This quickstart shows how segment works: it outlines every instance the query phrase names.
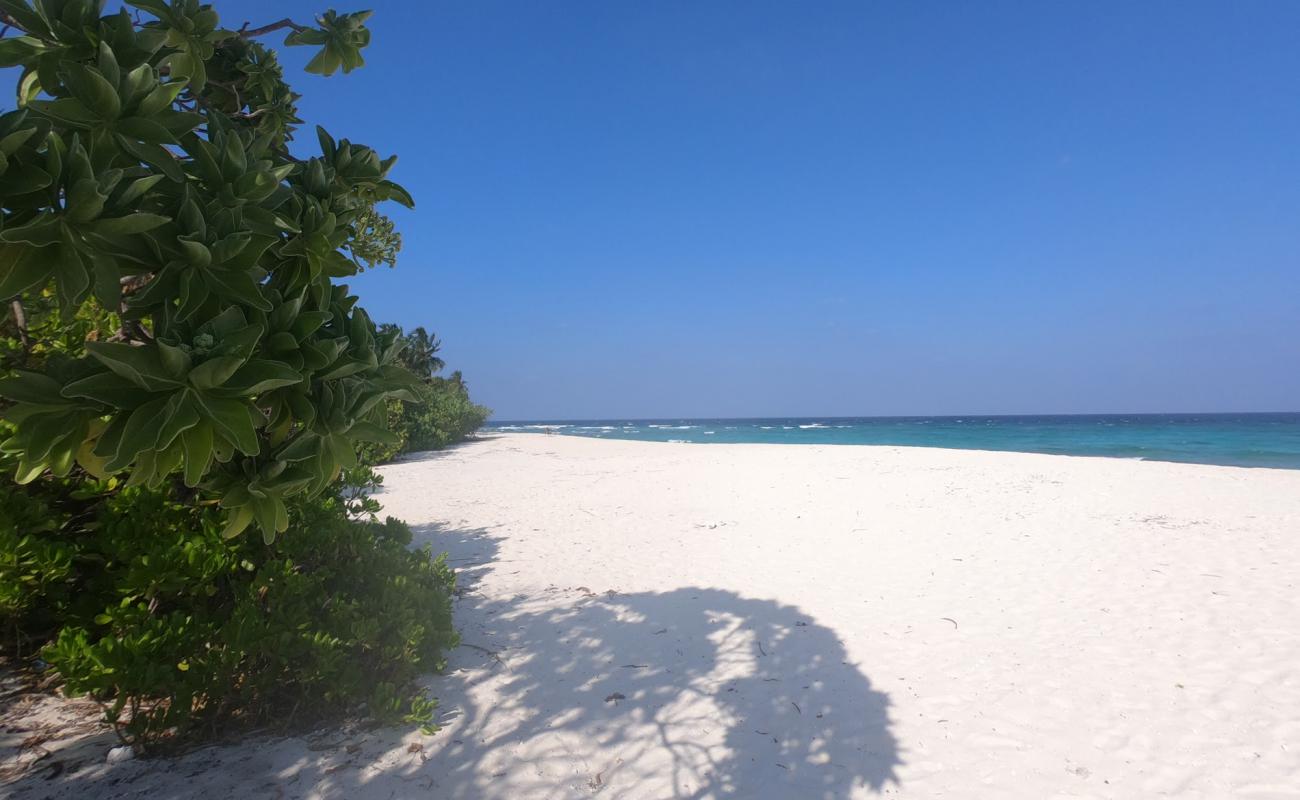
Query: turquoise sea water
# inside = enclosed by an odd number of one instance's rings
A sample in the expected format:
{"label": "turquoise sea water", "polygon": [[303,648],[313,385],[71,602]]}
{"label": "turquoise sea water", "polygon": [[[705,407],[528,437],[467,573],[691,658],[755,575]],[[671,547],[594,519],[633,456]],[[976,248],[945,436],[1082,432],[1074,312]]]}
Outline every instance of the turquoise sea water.
{"label": "turquoise sea water", "polygon": [[1261,413],[1253,414],[1151,414],[1103,415],[730,419],[540,421],[490,422],[485,429],[666,442],[848,444],[919,446],[1126,458],[1224,465],[1300,469],[1300,413]]}

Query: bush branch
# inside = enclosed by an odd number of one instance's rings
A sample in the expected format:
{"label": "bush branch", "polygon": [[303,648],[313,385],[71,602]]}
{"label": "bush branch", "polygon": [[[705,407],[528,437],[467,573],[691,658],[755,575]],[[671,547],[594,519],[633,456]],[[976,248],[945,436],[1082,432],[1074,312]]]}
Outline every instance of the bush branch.
{"label": "bush branch", "polygon": [[24,307],[20,299],[16,298],[11,301],[10,308],[25,354],[29,354],[31,350],[31,343],[28,332],[28,326]]}
{"label": "bush branch", "polygon": [[241,37],[248,38],[252,38],[264,35],[286,28],[291,28],[296,32],[300,32],[306,30],[306,26],[298,24],[287,17],[276,22],[257,28],[249,28],[249,22],[245,22],[244,24],[237,32]]}

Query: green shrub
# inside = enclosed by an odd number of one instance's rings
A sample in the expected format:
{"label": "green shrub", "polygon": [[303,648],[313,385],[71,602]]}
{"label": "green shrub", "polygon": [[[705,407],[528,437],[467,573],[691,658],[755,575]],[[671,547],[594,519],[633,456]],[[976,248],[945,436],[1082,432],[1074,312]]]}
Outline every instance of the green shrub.
{"label": "green shrub", "polygon": [[[6,487],[0,495],[6,513],[0,525],[0,592],[6,615],[29,631],[55,626],[41,656],[59,673],[69,694],[89,694],[106,702],[109,718],[127,736],[148,744],[170,735],[215,731],[226,725],[288,726],[345,713],[431,725],[432,700],[410,687],[418,675],[441,667],[441,654],[458,642],[451,623],[452,574],[442,557],[408,549],[412,535],[405,524],[390,518],[382,523],[369,518],[375,502],[338,490],[291,508],[288,532],[270,546],[255,538],[223,539],[221,514],[216,508],[178,502],[159,491],[103,485],[67,501],[60,515],[49,499]],[[363,484],[377,476],[364,472],[350,476]],[[350,519],[349,507],[364,518]]]}
{"label": "green shrub", "polygon": [[[105,3],[88,0],[4,0],[5,27],[16,33],[0,40],[0,67],[16,67],[18,108],[0,115],[0,291],[20,343],[18,368],[0,380],[0,396],[12,402],[3,414],[18,428],[0,447],[15,456],[18,483],[71,475],[74,469],[158,490],[177,481],[224,509],[230,535],[256,524],[268,541],[286,529],[291,498],[319,494],[355,461],[358,443],[394,440],[384,428],[386,399],[418,400],[420,384],[398,361],[400,345],[392,335],[380,334],[340,280],[378,259],[391,264],[400,240],[375,205],[388,200],[412,206],[409,194],[387,177],[396,160],[316,128],[320,155],[300,160],[288,151],[297,123],[295,100],[274,54],[254,38],[286,30],[285,44],[319,47],[306,69],[326,75],[361,66],[368,13],[321,15],[311,27],[286,20],[260,28],[224,29],[212,7],[193,0],[129,0],[136,10],[100,15]],[[90,333],[72,323],[80,318],[117,324],[74,351],[35,353],[33,314],[52,304],[60,312],[51,339]]]}
{"label": "green shrub", "polygon": [[54,608],[65,606],[75,548],[59,536],[61,514],[52,506],[50,495],[43,493],[17,491],[7,486],[0,490],[0,620],[12,622],[23,619],[26,628],[43,629],[52,624]]}
{"label": "green shrub", "polygon": [[403,453],[408,452],[408,434],[405,423],[406,408],[407,404],[397,400],[388,400],[385,409],[388,430],[392,432],[396,438],[392,441],[386,442],[362,443],[358,448],[358,456],[361,463],[367,465],[375,465],[387,463]]}
{"label": "green shrub", "polygon": [[[326,715],[359,713],[431,724],[433,701],[411,688],[457,641],[451,626],[451,574],[442,558],[409,549],[411,531],[395,520],[379,523],[363,491],[377,476],[356,469],[357,445],[403,439],[383,429],[392,403],[421,401],[426,386],[403,365],[397,333],[379,332],[339,280],[377,263],[393,264],[401,239],[376,205],[389,200],[411,207],[408,193],[386,177],[396,160],[316,129],[320,155],[300,159],[289,152],[299,116],[275,53],[255,39],[281,30],[287,45],[316,47],[307,71],[324,75],[361,66],[368,13],[325,13],[308,27],[289,21],[223,30],[214,9],[196,0],[132,0],[112,14],[97,0],[2,0],[6,35],[0,41],[0,65],[17,78],[17,108],[0,115],[0,468],[20,484],[0,483],[0,625],[25,657],[38,649],[69,692],[98,696],[123,734],[144,743],[231,726],[291,726]],[[261,537],[238,536],[248,525],[260,528]]]}
{"label": "green shrub", "polygon": [[401,428],[407,441],[406,447],[408,451],[414,451],[438,449],[463,440],[483,425],[490,413],[489,409],[471,402],[466,387],[455,373],[452,378],[435,378],[429,388],[430,398],[426,402],[406,405],[407,412],[403,419]]}
{"label": "green shrub", "polygon": [[401,346],[398,356],[400,363],[424,385],[417,400],[389,400],[386,407],[387,429],[396,437],[388,442],[363,444],[359,450],[363,462],[370,464],[383,463],[402,453],[440,449],[463,440],[480,428],[490,415],[490,409],[472,402],[468,388],[458,370],[445,377],[436,375],[445,364],[437,354],[441,345],[437,337],[417,326],[409,335],[396,325],[385,324],[378,328],[383,335],[394,335]]}
{"label": "green shrub", "polygon": [[[7,34],[0,41],[0,67],[15,68],[17,108],[0,115],[0,468],[22,486],[0,482],[0,624],[10,644],[26,656],[38,649],[69,692],[95,695],[124,734],[143,742],[237,725],[289,725],[328,715],[359,713],[431,724],[432,700],[411,689],[416,675],[434,669],[456,640],[450,618],[451,573],[441,558],[409,549],[410,532],[401,522],[373,520],[377,505],[362,495],[376,477],[356,469],[358,445],[403,442],[383,427],[393,403],[423,401],[426,385],[403,366],[397,332],[379,332],[339,280],[396,257],[401,238],[375,206],[389,200],[411,207],[410,195],[387,177],[396,159],[316,129],[320,155],[299,159],[288,148],[301,119],[275,54],[255,38],[286,31],[285,44],[317,47],[307,71],[327,75],[361,66],[368,13],[324,13],[310,26],[284,20],[262,27],[222,28],[212,7],[193,0],[133,0],[109,15],[96,0],[0,0]],[[239,536],[252,524],[263,536]]]}

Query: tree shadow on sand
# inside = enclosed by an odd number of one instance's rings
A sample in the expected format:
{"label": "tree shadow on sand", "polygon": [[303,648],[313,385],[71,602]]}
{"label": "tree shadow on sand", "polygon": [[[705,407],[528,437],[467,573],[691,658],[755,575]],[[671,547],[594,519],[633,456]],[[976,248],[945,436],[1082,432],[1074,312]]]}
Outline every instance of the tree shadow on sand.
{"label": "tree shadow on sand", "polygon": [[840,638],[796,607],[718,589],[693,587],[629,594],[592,587],[549,587],[536,595],[488,598],[477,591],[477,577],[484,571],[510,567],[487,559],[496,553],[492,536],[426,528],[416,531],[465,565],[457,619],[466,646],[456,652],[449,673],[431,683],[450,717],[418,771],[438,796],[474,798],[570,797],[607,791],[612,797],[737,798],[844,798],[896,782],[899,751],[889,726],[887,696],[873,687],[858,665],[849,662]]}
{"label": "tree shadow on sand", "polygon": [[4,788],[19,797],[268,796],[287,798],[454,798],[466,800],[540,800],[599,796],[630,800],[674,798],[757,798],[761,800],[837,800],[879,792],[896,781],[900,750],[890,730],[888,700],[848,658],[839,637],[796,607],[715,588],[685,587],[662,592],[621,593],[604,587],[552,587],[512,596],[481,578],[500,569],[503,579],[518,566],[498,559],[497,538],[491,531],[415,527],[416,542],[446,551],[461,576],[455,619],[465,644],[452,653],[446,673],[428,678],[428,688],[439,698],[441,731],[425,738],[405,728],[381,730],[337,728],[304,737],[272,739],[238,750],[213,748],[174,760],[137,762],[110,770],[73,767],[57,777],[33,772]]}

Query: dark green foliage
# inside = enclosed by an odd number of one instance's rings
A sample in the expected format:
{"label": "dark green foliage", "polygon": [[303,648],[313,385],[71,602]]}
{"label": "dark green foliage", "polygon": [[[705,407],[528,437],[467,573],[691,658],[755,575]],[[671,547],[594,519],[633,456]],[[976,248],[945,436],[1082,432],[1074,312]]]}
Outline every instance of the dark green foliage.
{"label": "dark green foliage", "polygon": [[386,178],[396,159],[316,129],[320,155],[300,161],[284,148],[297,122],[295,100],[272,53],[251,37],[289,28],[286,44],[320,47],[307,69],[327,75],[361,66],[368,13],[323,15],[315,28],[284,21],[261,29],[223,30],[215,10],[194,0],[134,0],[129,4],[151,16],[137,19],[125,10],[100,17],[101,3],[85,0],[0,0],[6,22],[23,35],[0,40],[0,65],[19,67],[18,109],[0,115],[0,300],[16,302],[14,314],[53,298],[65,324],[86,313],[118,316],[118,328],[75,353],[54,353],[0,380],[0,395],[13,403],[3,414],[18,429],[1,447],[18,458],[15,478],[20,484],[81,469],[99,478],[120,474],[129,484],[160,488],[177,479],[225,508],[229,536],[255,523],[268,541],[288,526],[287,500],[320,493],[355,461],[358,443],[396,441],[384,428],[387,399],[417,400],[419,383],[399,365],[396,337],[378,334],[355,298],[334,281],[359,271],[346,251],[391,263],[400,241],[374,205],[389,200],[412,206],[408,192]]}
{"label": "dark green foliage", "polygon": [[382,333],[396,335],[403,346],[398,356],[402,365],[420,379],[424,386],[417,401],[390,400],[386,408],[388,429],[396,435],[398,441],[363,445],[360,451],[363,462],[372,464],[385,462],[402,453],[438,449],[462,441],[481,427],[491,413],[490,409],[474,403],[470,398],[468,388],[458,370],[447,377],[435,375],[445,364],[437,355],[442,343],[421,326],[406,335],[399,326],[386,324],[379,327]]}
{"label": "dark green foliage", "polygon": [[[366,517],[374,501],[347,498],[338,489],[291,507],[288,532],[269,547],[256,538],[222,539],[222,515],[214,508],[181,503],[143,487],[116,489],[108,481],[68,493],[64,487],[40,483],[38,492],[5,486],[0,493],[0,614],[34,636],[39,632],[53,641],[41,652],[72,694],[88,693],[103,700],[123,733],[147,744],[166,734],[217,730],[226,725],[286,726],[332,715],[364,712],[373,718],[431,724],[432,700],[409,688],[416,675],[441,667],[441,653],[457,644],[449,609],[453,578],[442,558],[408,548],[412,534],[401,521],[350,520],[347,506]],[[363,484],[378,478],[365,470],[349,476]]]}
{"label": "dark green foliage", "polygon": [[424,327],[416,327],[410,334],[406,334],[399,325],[384,324],[378,329],[384,334],[395,334],[403,346],[399,356],[400,363],[421,380],[428,383],[446,364],[437,354],[441,349],[442,344],[437,335],[428,333]]}
{"label": "dark green foliage", "polygon": [[[260,28],[222,29],[215,10],[194,0],[136,0],[107,16],[97,0],[0,0],[0,67],[17,67],[17,109],[0,115],[0,470],[20,483],[0,482],[0,630],[22,656],[39,653],[70,691],[102,699],[123,733],[143,742],[237,726],[283,726],[345,713],[431,724],[432,700],[410,689],[416,675],[435,669],[456,638],[449,619],[452,576],[442,559],[410,549],[411,533],[402,522],[373,520],[377,505],[363,494],[378,478],[358,465],[357,447],[403,441],[386,429],[393,404],[426,402],[431,386],[402,365],[400,331],[379,332],[338,279],[395,258],[401,239],[375,205],[389,199],[411,207],[411,196],[387,177],[396,160],[317,129],[319,155],[301,160],[286,150],[301,119],[275,55],[254,37],[286,30],[286,44],[319,47],[307,69],[325,75],[361,66],[368,13],[322,15],[314,28],[285,20]],[[262,537],[236,536],[253,524]]]}
{"label": "dark green foliage", "polygon": [[404,404],[404,413],[393,427],[405,437],[407,451],[434,450],[461,441],[482,426],[491,412],[486,407],[472,403],[466,386],[457,370],[448,378],[434,377],[429,384],[430,399],[420,404]]}
{"label": "dark green foliage", "polygon": [[[58,536],[61,514],[54,507],[53,498],[69,495],[71,486],[59,485],[56,493],[17,490],[8,486],[0,490],[0,620],[26,623],[25,627],[46,631],[56,623],[57,609],[67,604],[75,548]],[[21,637],[15,644],[21,649],[25,642]]]}

